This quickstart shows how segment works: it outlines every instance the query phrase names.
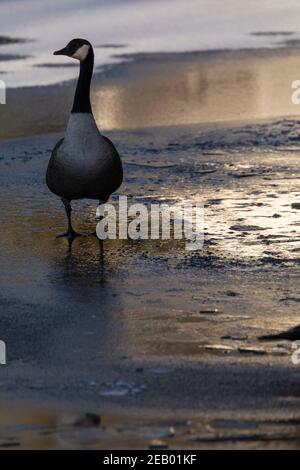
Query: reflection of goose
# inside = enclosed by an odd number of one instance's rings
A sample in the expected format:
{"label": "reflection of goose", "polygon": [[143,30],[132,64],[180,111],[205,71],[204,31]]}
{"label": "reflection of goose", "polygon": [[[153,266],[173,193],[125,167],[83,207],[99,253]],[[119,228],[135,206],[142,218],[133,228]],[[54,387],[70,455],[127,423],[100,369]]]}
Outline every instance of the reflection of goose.
{"label": "reflection of goose", "polygon": [[80,60],[80,72],[71,113],[64,138],[59,141],[54,148],[48,166],[46,179],[49,189],[54,193],[59,196],[64,204],[68,220],[68,232],[62,236],[73,238],[78,234],[73,230],[71,222],[71,201],[85,198],[99,200],[99,204],[107,201],[110,196],[121,185],[123,176],[121,160],[117,151],[111,141],[99,132],[93,116],[90,101],[90,85],[93,71],[94,55],[92,45],[84,39],[73,39],[66,47],[53,53],[57,55],[64,55]]}
{"label": "reflection of goose", "polygon": [[300,340],[300,325],[298,325],[298,326],[277,334],[260,336],[258,339],[261,340],[279,340],[284,339],[293,341],[298,340]]}

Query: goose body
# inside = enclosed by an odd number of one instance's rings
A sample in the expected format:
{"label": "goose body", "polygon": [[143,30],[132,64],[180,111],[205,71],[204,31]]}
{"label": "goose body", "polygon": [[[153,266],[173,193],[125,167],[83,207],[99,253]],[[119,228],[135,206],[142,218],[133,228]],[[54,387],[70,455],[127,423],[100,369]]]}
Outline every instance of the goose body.
{"label": "goose body", "polygon": [[54,148],[49,162],[46,180],[49,188],[52,192],[61,197],[70,201],[72,200],[88,198],[105,202],[109,197],[120,185],[122,181],[122,168],[119,156],[115,148],[108,138],[101,135],[91,114],[71,114],[64,139],[61,139]]}
{"label": "goose body", "polygon": [[122,182],[123,175],[121,159],[114,145],[108,138],[101,134],[97,126],[92,112],[89,93],[93,67],[93,50],[91,44],[84,40],[78,39],[70,42],[66,48],[56,52],[57,55],[67,55],[80,60],[80,73],[75,94],[73,106],[64,138],[59,141],[53,149],[47,170],[46,179],[48,189],[61,198],[65,206],[68,219],[68,230],[65,235],[70,238],[76,235],[71,224],[71,201],[81,199],[96,199],[101,203],[107,201],[112,193],[118,189]]}

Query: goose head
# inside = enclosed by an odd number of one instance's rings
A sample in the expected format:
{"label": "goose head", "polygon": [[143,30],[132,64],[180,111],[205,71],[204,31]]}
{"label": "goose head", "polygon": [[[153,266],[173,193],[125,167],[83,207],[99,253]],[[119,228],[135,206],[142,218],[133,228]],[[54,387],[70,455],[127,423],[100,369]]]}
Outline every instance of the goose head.
{"label": "goose head", "polygon": [[76,38],[78,39],[73,39],[63,48],[54,52],[53,54],[56,55],[64,55],[73,58],[78,59],[80,62],[85,61],[92,52],[93,51],[92,46],[90,42],[84,39]]}

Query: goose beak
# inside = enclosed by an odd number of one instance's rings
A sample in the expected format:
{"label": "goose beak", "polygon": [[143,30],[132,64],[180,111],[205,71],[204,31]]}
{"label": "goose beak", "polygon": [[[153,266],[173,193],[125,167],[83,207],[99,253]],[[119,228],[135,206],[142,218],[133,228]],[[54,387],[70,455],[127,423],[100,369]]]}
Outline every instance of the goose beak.
{"label": "goose beak", "polygon": [[68,51],[66,46],[65,48],[63,48],[59,50],[53,52],[53,55],[68,55]]}

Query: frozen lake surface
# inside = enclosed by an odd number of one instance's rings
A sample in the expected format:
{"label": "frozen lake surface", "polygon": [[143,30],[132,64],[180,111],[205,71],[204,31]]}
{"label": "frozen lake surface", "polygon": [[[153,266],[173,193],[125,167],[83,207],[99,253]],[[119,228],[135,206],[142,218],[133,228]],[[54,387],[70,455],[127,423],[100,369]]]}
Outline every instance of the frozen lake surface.
{"label": "frozen lake surface", "polygon": [[220,1],[216,0],[154,0],[150,2],[130,0],[97,1],[93,0],[54,0],[49,3],[32,0],[0,0],[1,35],[5,37],[25,39],[29,42],[7,44],[7,40],[3,39],[0,51],[0,69],[8,87],[12,87],[55,83],[72,78],[78,73],[69,59],[51,56],[53,51],[64,46],[73,37],[83,37],[89,39],[96,47],[96,65],[100,66],[125,59],[120,55],[136,53],[197,51],[202,50],[254,48],[283,46],[287,43],[297,45],[300,38],[299,34],[300,4],[297,0],[280,1],[254,0],[250,2],[235,0]]}

